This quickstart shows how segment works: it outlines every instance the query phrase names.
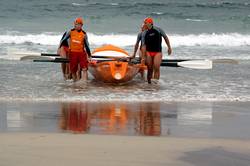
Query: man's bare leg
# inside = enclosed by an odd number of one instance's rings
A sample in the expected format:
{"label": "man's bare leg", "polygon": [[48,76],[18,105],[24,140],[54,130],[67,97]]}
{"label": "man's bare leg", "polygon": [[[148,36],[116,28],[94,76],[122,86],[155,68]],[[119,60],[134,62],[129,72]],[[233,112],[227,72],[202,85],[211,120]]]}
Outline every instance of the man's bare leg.
{"label": "man's bare leg", "polygon": [[153,78],[159,80],[160,76],[160,67],[162,60],[162,53],[161,52],[157,53],[154,57],[153,65],[153,69],[154,75],[153,73]]}
{"label": "man's bare leg", "polygon": [[[139,71],[141,75],[142,80],[143,78],[144,80],[144,69],[142,69]],[[141,60],[143,58],[142,51],[141,49],[139,52],[139,56]]]}
{"label": "man's bare leg", "polygon": [[72,78],[75,83],[78,79],[77,78],[77,74],[76,73],[72,73]]}
{"label": "man's bare leg", "polygon": [[78,65],[77,75],[77,79],[80,80],[82,76],[81,71],[82,73],[80,65]]}
{"label": "man's bare leg", "polygon": [[82,76],[81,80],[87,81],[88,80],[88,76],[87,69],[82,69]]}
{"label": "man's bare leg", "polygon": [[146,59],[146,63],[147,69],[148,70],[147,73],[147,80],[149,84],[151,84],[151,80],[153,75],[153,58],[147,53]]}
{"label": "man's bare leg", "polygon": [[[63,75],[63,76],[65,80],[69,79],[68,76],[69,72],[68,65],[65,63],[61,63],[61,68]],[[63,58],[67,58],[67,53],[63,47],[60,47],[58,50],[59,55]]]}

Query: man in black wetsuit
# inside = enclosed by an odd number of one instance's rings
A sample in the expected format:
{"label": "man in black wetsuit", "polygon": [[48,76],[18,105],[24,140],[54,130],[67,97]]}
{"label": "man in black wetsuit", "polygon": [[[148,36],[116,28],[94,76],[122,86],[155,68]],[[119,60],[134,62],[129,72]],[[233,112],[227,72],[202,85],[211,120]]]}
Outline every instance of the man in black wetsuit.
{"label": "man in black wetsuit", "polygon": [[160,77],[160,66],[162,59],[162,37],[163,37],[168,48],[169,49],[167,51],[169,56],[172,52],[172,49],[168,38],[164,31],[161,29],[155,26],[153,26],[153,19],[149,17],[144,20],[144,24],[147,26],[147,30],[143,32],[141,41],[142,43],[142,50],[146,63],[148,69],[147,78],[148,83],[151,84],[151,80],[152,78],[158,81]]}

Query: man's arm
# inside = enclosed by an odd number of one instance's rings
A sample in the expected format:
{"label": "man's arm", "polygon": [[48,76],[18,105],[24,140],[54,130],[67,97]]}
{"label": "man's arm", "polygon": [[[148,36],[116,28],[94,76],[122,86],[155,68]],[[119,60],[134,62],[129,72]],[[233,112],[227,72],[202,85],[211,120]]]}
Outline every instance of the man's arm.
{"label": "man's arm", "polygon": [[85,46],[86,51],[88,55],[88,57],[91,57],[91,53],[88,40],[87,34],[85,34],[84,44]]}
{"label": "man's arm", "polygon": [[143,33],[142,31],[141,40],[141,49],[142,53],[141,62],[143,64],[145,64],[146,52],[146,46],[145,41],[146,31],[144,31]]}
{"label": "man's arm", "polygon": [[135,44],[133,53],[131,58],[135,58],[137,50],[138,50],[139,44],[141,40],[141,33],[139,33],[137,37],[137,39],[136,44]]}
{"label": "man's arm", "polygon": [[170,43],[170,42],[167,36],[166,36],[164,37],[163,37],[167,46],[168,46],[168,55],[171,55],[172,51],[172,49]]}
{"label": "man's arm", "polygon": [[70,35],[70,31],[66,31],[63,35],[62,39],[60,41],[59,48],[62,46],[63,42],[69,42],[67,40],[69,39]]}
{"label": "man's arm", "polygon": [[169,56],[172,52],[172,50],[169,39],[165,32],[160,28],[157,27],[158,30],[164,39],[166,44],[168,48],[168,54]]}

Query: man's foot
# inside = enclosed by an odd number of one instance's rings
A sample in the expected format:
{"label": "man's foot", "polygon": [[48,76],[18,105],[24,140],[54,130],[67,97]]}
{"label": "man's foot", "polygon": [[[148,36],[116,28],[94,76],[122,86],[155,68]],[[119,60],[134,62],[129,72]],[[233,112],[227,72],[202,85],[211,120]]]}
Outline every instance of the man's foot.
{"label": "man's foot", "polygon": [[68,75],[67,74],[63,74],[63,77],[65,81],[68,80]]}
{"label": "man's foot", "polygon": [[146,80],[148,81],[148,84],[151,84],[151,79]]}
{"label": "man's foot", "polygon": [[144,72],[145,71],[141,70],[139,72],[141,76],[141,79],[144,79]]}
{"label": "man's foot", "polygon": [[72,79],[72,74],[68,74],[68,79]]}
{"label": "man's foot", "polygon": [[68,80],[72,79],[72,75],[70,74],[65,74],[63,75],[64,79],[64,80]]}
{"label": "man's foot", "polygon": [[151,79],[152,83],[154,84],[158,84],[159,82],[159,80],[157,79]]}

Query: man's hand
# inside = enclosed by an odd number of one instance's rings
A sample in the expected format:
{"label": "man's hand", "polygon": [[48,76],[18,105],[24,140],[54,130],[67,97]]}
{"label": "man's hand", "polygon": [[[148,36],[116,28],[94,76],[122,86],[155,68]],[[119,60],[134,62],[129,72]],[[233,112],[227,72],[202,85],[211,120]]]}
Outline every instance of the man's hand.
{"label": "man's hand", "polygon": [[171,55],[172,51],[172,50],[171,46],[169,49],[168,47],[168,55]]}
{"label": "man's hand", "polygon": [[134,59],[135,58],[135,54],[131,54],[133,55],[129,56],[129,59]]}
{"label": "man's hand", "polygon": [[141,64],[144,65],[145,65],[145,59],[143,57],[141,60]]}
{"label": "man's hand", "polygon": [[90,57],[88,54],[87,59],[87,61],[89,62],[93,61],[92,60],[91,54]]}

